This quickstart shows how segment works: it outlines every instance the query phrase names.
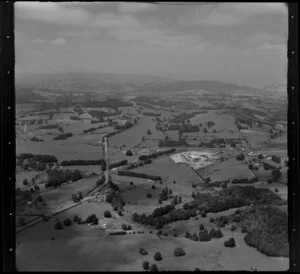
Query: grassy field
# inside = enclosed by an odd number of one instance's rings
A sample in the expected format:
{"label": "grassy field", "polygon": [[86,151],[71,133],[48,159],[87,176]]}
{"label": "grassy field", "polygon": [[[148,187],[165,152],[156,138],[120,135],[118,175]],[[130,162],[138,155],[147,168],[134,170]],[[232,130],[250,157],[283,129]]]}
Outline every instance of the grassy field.
{"label": "grassy field", "polygon": [[[142,271],[142,262],[147,260],[151,263],[156,263],[160,271],[183,270],[192,271],[197,267],[203,270],[250,270],[251,266],[261,270],[288,270],[288,259],[273,258],[263,255],[255,249],[247,246],[244,242],[243,236],[238,233],[233,233],[236,240],[237,247],[232,249],[224,247],[223,243],[227,236],[220,239],[214,239],[209,242],[195,242],[184,238],[164,237],[160,240],[155,234],[143,234],[112,236],[104,236],[101,230],[93,229],[85,225],[79,226],[75,225],[59,231],[53,229],[54,221],[47,223],[41,223],[29,230],[25,230],[17,235],[16,266],[19,271],[73,271]],[[182,257],[174,257],[173,250],[179,246],[185,250],[186,255]],[[158,262],[153,261],[153,254],[158,251],[162,254],[163,260]],[[141,246],[147,249],[149,255],[143,256],[138,253]],[[49,239],[53,237],[53,242]]]}
{"label": "grassy field", "polygon": [[[185,197],[190,197],[193,190],[192,185],[194,183],[199,184],[203,183],[202,179],[190,168],[183,164],[175,164],[172,159],[168,156],[164,156],[157,159],[152,162],[152,164],[141,167],[135,169],[136,172],[145,173],[163,177],[168,177],[168,181],[163,183],[164,186],[168,186],[172,190],[174,195],[179,194],[183,196],[183,202]],[[173,180],[177,181],[173,184]]]}
{"label": "grassy field", "polygon": [[[129,149],[140,143],[142,139],[142,137],[151,138],[161,138],[162,134],[161,132],[156,130],[155,127],[155,122],[152,121],[152,118],[147,117],[138,122],[138,124],[129,129],[124,131],[119,134],[112,136],[109,140],[109,144],[112,146],[119,146],[124,145]],[[152,135],[147,135],[147,130],[150,129],[152,133]]]}
{"label": "grassy field", "polygon": [[223,162],[219,162],[214,165],[207,168],[198,172],[206,177],[210,177],[212,182],[230,179],[241,178],[253,178],[254,176],[251,170],[249,170],[248,165],[242,162],[243,161],[238,161],[234,158],[229,159]]}

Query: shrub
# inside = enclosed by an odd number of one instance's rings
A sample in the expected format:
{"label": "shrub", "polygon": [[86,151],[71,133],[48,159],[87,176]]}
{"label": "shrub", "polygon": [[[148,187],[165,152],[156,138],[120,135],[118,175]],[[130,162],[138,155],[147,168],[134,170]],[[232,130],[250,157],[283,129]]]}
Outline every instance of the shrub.
{"label": "shrub", "polygon": [[162,259],[161,253],[160,252],[156,252],[154,255],[154,260],[157,261],[161,261]]}
{"label": "shrub", "polygon": [[126,152],[126,156],[133,156],[133,154],[131,150],[127,150]]}
{"label": "shrub", "polygon": [[235,241],[233,237],[229,238],[226,242],[225,240],[224,245],[226,247],[235,247],[236,246]]}
{"label": "shrub", "polygon": [[88,216],[85,221],[85,223],[93,223],[96,218],[98,220],[95,214],[91,214],[93,215]]}
{"label": "shrub", "polygon": [[280,162],[281,164],[281,158],[279,156],[273,155],[272,156],[272,161],[279,164]]}
{"label": "shrub", "polygon": [[204,230],[204,226],[202,222],[199,228],[200,230]]}
{"label": "shrub", "polygon": [[222,238],[223,236],[223,234],[220,228],[218,228],[215,232],[215,238]]}
{"label": "shrub", "polygon": [[213,224],[215,220],[212,216],[210,219],[211,224],[212,222]]}
{"label": "shrub", "polygon": [[278,188],[275,188],[275,192],[279,192]]}
{"label": "shrub", "polygon": [[64,226],[71,226],[72,224],[72,220],[68,218],[63,221]]}
{"label": "shrub", "polygon": [[152,272],[158,272],[159,271],[156,264],[152,264],[150,270]]}
{"label": "shrub", "polygon": [[241,232],[242,233],[247,233],[247,231],[248,231],[246,227],[242,227]]}
{"label": "shrub", "polygon": [[111,218],[112,216],[110,212],[111,211],[106,210],[104,213],[104,217],[107,218]]}
{"label": "shrub", "polygon": [[180,247],[177,247],[174,251],[174,256],[177,257],[184,256],[186,254],[184,250]]}
{"label": "shrub", "polygon": [[144,270],[148,270],[150,268],[149,263],[148,261],[144,261],[142,265]]}
{"label": "shrub", "polygon": [[198,241],[199,240],[197,234],[195,232],[192,236],[192,240],[194,241]]}
{"label": "shrub", "polygon": [[245,159],[245,157],[244,153],[241,153],[236,156],[236,160],[241,161]]}
{"label": "shrub", "polygon": [[142,255],[147,255],[148,253],[144,248],[140,248],[139,253]]}
{"label": "shrub", "polygon": [[211,237],[209,235],[207,230],[203,230],[205,231],[201,231],[199,234],[199,241],[204,242],[210,241],[211,239]]}
{"label": "shrub", "polygon": [[194,272],[197,272],[202,271],[198,268],[196,268],[195,267]]}
{"label": "shrub", "polygon": [[147,193],[146,197],[148,198],[152,198],[152,194],[151,193]]}
{"label": "shrub", "polygon": [[157,188],[155,187],[157,186],[153,185],[151,186],[152,190],[155,190]]}
{"label": "shrub", "polygon": [[63,229],[63,226],[61,222],[57,222],[54,227],[55,229],[59,230]]}
{"label": "shrub", "polygon": [[186,232],[185,237],[186,238],[191,239],[192,237],[192,235],[188,232]]}

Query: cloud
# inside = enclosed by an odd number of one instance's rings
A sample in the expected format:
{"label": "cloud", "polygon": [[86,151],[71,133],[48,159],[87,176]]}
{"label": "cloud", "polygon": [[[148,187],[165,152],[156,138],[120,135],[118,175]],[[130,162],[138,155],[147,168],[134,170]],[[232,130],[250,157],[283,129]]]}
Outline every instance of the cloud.
{"label": "cloud", "polygon": [[65,39],[61,38],[56,38],[58,39],[54,39],[52,42],[52,44],[57,45],[61,45],[66,43],[67,41]]}
{"label": "cloud", "polygon": [[42,21],[42,22],[58,24],[59,25],[82,25],[87,23],[90,19],[90,14],[81,8],[76,7],[72,7],[67,8],[57,3],[51,2],[15,2],[16,13],[16,17],[24,19]]}
{"label": "cloud", "polygon": [[46,42],[44,39],[35,38],[34,40],[33,38],[33,43],[38,44],[42,44]]}
{"label": "cloud", "polygon": [[284,3],[216,3],[211,4],[203,5],[196,7],[188,14],[180,16],[178,22],[182,25],[207,25],[224,26],[228,26],[240,24],[249,19],[258,16],[264,16],[281,14],[282,15],[287,15],[287,8]]}
{"label": "cloud", "polygon": [[118,9],[120,12],[129,13],[133,13],[137,12],[148,11],[153,10],[157,8],[156,4],[141,3],[133,2],[123,2],[118,5]]}

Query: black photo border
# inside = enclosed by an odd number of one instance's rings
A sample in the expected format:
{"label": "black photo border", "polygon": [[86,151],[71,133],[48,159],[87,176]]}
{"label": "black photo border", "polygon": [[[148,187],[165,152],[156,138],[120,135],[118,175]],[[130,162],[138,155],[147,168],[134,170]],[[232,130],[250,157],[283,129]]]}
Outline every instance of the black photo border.
{"label": "black photo border", "polygon": [[[15,1],[4,1],[0,3],[0,89],[1,97],[0,101],[1,111],[1,130],[0,134],[1,142],[1,165],[2,215],[2,253],[3,271],[8,272],[12,272],[16,271],[16,244],[15,237],[16,233],[15,214],[15,165],[16,161],[15,122],[15,48],[14,21],[14,5]],[[298,2],[281,2],[286,4],[288,8],[289,23],[288,38],[288,49],[287,53],[288,61],[288,84],[287,88],[288,98],[288,161],[289,166],[288,175],[288,202],[289,244],[290,252],[289,256],[290,266],[289,271],[294,272],[300,272],[300,195],[299,160],[299,75],[299,56],[298,52],[299,48],[298,39]],[[149,2],[152,3],[160,3],[158,2]]]}

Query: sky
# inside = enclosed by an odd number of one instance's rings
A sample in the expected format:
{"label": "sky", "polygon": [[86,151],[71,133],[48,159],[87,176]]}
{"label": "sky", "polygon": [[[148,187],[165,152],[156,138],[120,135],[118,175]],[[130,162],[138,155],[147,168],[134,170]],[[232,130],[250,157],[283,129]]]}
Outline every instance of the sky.
{"label": "sky", "polygon": [[27,73],[95,72],[122,73],[134,73],[166,77],[178,80],[214,80],[254,86],[262,86],[285,82],[287,78],[288,11],[284,3],[180,3],[161,2],[157,4],[135,2],[18,2],[15,5],[15,37],[16,75]]}

